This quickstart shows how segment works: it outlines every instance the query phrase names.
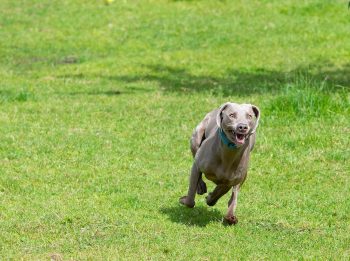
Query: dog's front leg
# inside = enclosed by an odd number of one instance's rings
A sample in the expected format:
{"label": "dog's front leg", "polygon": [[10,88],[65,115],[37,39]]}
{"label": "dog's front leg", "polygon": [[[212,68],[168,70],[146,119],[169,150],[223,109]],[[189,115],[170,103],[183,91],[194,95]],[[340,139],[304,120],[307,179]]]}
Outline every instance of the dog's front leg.
{"label": "dog's front leg", "polygon": [[231,225],[233,224],[237,224],[238,222],[238,220],[235,214],[235,211],[237,206],[237,202],[239,189],[239,185],[235,185],[232,190],[232,194],[230,199],[228,203],[228,208],[226,216],[224,217],[226,222]]}
{"label": "dog's front leg", "polygon": [[201,177],[201,173],[197,166],[195,162],[194,162],[192,166],[189,184],[189,187],[187,196],[181,197],[179,201],[182,204],[187,206],[188,207],[193,208],[195,204],[195,197],[196,191],[200,177]]}
{"label": "dog's front leg", "polygon": [[214,206],[220,198],[230,190],[231,186],[224,184],[220,184],[216,186],[213,192],[209,193],[207,197],[206,198],[207,205],[212,206]]}

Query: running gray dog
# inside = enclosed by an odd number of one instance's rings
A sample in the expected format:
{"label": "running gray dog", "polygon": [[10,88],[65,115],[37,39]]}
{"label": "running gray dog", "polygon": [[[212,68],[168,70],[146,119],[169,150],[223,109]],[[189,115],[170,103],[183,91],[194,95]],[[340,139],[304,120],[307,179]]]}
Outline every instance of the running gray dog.
{"label": "running gray dog", "polygon": [[208,113],[195,129],[191,139],[191,150],[194,158],[194,162],[191,171],[188,193],[186,196],[180,198],[180,203],[192,209],[195,205],[195,197],[196,191],[200,196],[208,191],[205,183],[202,179],[202,173],[204,173],[206,178],[216,184],[216,188],[206,197],[206,201],[209,206],[215,205],[219,198],[226,194],[232,187],[232,194],[228,204],[228,209],[224,218],[227,223],[231,225],[238,222],[235,212],[237,205],[237,198],[240,187],[246,179],[250,153],[254,147],[256,134],[255,133],[259,123],[260,115],[260,109],[254,105],[248,104],[239,104],[227,102],[219,108]]}

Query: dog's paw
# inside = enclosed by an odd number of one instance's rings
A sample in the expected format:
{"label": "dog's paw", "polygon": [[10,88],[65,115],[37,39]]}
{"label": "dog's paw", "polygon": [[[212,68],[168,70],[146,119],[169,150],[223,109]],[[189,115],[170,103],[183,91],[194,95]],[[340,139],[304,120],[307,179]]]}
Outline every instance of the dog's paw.
{"label": "dog's paw", "polygon": [[193,201],[188,200],[188,197],[186,196],[184,196],[179,199],[179,203],[180,203],[190,208],[193,208],[195,206],[195,202]]}
{"label": "dog's paw", "polygon": [[201,179],[200,179],[197,186],[197,194],[202,195],[206,193],[207,191],[207,187],[205,182]]}
{"label": "dog's paw", "polygon": [[236,225],[238,222],[238,220],[236,216],[225,216],[224,219],[224,223],[230,225]]}

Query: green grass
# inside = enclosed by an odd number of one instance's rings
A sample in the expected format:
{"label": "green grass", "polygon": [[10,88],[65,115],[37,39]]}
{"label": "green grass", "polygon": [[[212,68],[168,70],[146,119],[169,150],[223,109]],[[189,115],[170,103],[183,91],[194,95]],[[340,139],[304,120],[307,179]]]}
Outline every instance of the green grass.
{"label": "green grass", "polygon": [[[349,132],[350,42],[348,38],[350,13],[346,1],[164,1],[117,1],[107,6],[101,1],[17,1],[3,0],[0,4],[0,174],[0,259],[47,260],[51,258],[69,260],[146,260],[319,259],[349,260],[350,256],[350,200]],[[186,193],[192,160],[189,148],[189,138],[193,129],[206,113],[227,101],[254,103],[261,108],[262,118],[247,180],[240,193],[238,204],[239,225],[228,228],[221,223],[229,196],[224,196],[215,207],[207,207],[203,196],[198,196],[195,209],[186,209],[178,204],[178,198]]]}

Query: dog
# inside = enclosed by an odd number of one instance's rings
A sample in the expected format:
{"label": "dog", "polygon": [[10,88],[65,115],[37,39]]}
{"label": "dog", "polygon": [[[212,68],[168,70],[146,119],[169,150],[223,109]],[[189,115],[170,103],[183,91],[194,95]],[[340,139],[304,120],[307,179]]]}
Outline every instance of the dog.
{"label": "dog", "polygon": [[259,124],[260,116],[260,111],[257,106],[249,104],[240,104],[228,102],[216,109],[208,113],[195,129],[190,142],[191,146],[191,150],[194,160],[191,171],[188,191],[187,195],[180,198],[179,202],[184,205],[191,208],[195,207],[195,193],[201,195],[207,192],[207,188],[205,183],[202,178],[202,172],[206,178],[216,184],[215,190],[207,195],[206,202],[209,206],[215,205],[218,200],[232,188],[232,194],[228,204],[228,209],[224,219],[229,225],[237,224],[238,220],[235,214],[239,189],[246,179],[250,154],[254,146],[256,137],[256,131]]}

